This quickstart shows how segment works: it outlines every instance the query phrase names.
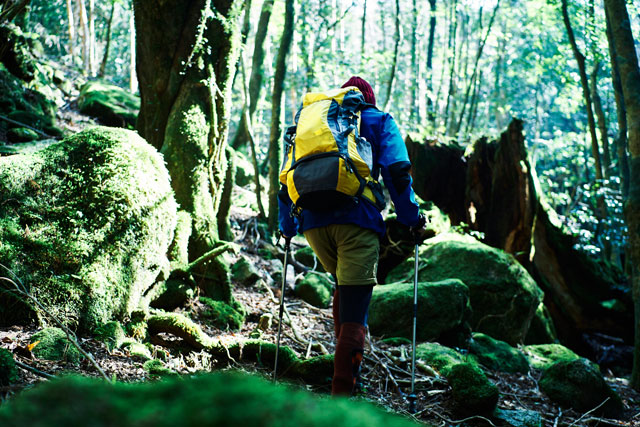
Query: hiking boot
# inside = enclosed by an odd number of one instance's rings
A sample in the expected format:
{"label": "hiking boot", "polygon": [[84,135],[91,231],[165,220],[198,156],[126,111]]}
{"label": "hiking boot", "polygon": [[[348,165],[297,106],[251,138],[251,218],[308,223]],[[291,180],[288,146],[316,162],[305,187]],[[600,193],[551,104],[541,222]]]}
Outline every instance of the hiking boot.
{"label": "hiking boot", "polygon": [[359,323],[351,322],[341,324],[338,342],[336,346],[334,361],[334,374],[332,384],[332,395],[340,395],[351,396],[354,390],[359,374],[364,351],[365,331],[365,327]]}

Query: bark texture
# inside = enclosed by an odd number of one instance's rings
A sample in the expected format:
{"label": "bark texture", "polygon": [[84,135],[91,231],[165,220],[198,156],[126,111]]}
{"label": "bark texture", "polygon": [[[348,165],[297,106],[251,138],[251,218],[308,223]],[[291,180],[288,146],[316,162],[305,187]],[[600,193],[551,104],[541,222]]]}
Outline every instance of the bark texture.
{"label": "bark texture", "polygon": [[619,271],[601,261],[596,261],[574,247],[574,238],[563,231],[553,210],[548,207],[541,196],[535,173],[528,161],[521,121],[515,119],[496,141],[478,140],[470,153],[465,154],[462,148],[433,142],[420,143],[407,139],[406,143],[412,163],[420,166],[413,168],[414,189],[421,198],[432,201],[450,217],[452,224],[467,223],[472,230],[484,233],[484,243],[511,253],[531,273],[545,293],[545,303],[551,314],[563,342],[580,350],[584,344],[581,335],[596,332],[631,339],[632,314],[630,294],[624,290],[624,279]]}
{"label": "bark texture", "polygon": [[225,151],[228,129],[229,89],[238,55],[238,37],[237,20],[241,2],[232,0],[150,1],[136,0],[134,4],[136,29],[137,73],[140,85],[141,107],[137,126],[141,135],[164,154],[172,180],[172,185],[181,208],[192,215],[193,229],[189,246],[189,258],[195,259],[205,253],[215,245],[218,238],[218,230],[216,216],[221,200],[227,165]]}
{"label": "bark texture", "polygon": [[625,203],[625,216],[629,232],[629,254],[631,259],[633,282],[633,295],[635,311],[635,343],[634,360],[631,384],[636,389],[640,389],[640,74],[633,36],[631,30],[629,17],[624,0],[605,0],[605,5],[611,25],[611,33],[615,48],[626,112],[628,128],[628,139],[631,168],[628,197]]}

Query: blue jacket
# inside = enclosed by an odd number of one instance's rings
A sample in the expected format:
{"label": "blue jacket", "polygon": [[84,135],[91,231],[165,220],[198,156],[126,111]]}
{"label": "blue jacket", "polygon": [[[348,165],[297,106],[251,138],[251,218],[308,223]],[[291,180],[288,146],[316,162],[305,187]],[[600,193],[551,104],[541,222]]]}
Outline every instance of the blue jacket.
{"label": "blue jacket", "polygon": [[[398,220],[408,226],[417,225],[419,217],[419,207],[415,200],[410,173],[411,166],[406,148],[398,128],[392,116],[370,106],[361,112],[360,127],[360,135],[370,141],[372,146],[374,170],[371,175],[378,181],[377,171],[381,173],[383,182],[394,204]],[[279,199],[279,217],[280,229],[284,235],[292,237],[309,229],[334,224],[355,224],[383,235],[385,231],[384,221],[378,209],[365,198],[355,198],[349,203],[338,210],[321,212],[305,210],[296,218],[292,214],[292,202],[289,197],[285,186],[282,186]]]}

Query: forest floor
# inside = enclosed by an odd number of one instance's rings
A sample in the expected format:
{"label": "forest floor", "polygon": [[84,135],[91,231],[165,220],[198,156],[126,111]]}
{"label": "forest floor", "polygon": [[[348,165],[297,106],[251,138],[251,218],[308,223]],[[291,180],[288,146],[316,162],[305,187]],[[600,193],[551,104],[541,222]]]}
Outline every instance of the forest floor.
{"label": "forest floor", "polygon": [[[463,425],[468,426],[507,425],[499,420],[477,416],[464,418],[458,415],[447,381],[424,366],[416,374],[417,413],[409,415],[406,395],[410,391],[410,346],[390,348],[376,337],[368,336],[362,373],[365,387],[362,399],[421,422],[437,426]],[[276,341],[280,285],[272,278],[281,264],[258,256],[258,249],[264,247],[257,232],[257,216],[252,210],[236,206],[230,212],[233,229],[242,255],[247,257],[258,269],[262,277],[255,286],[234,288],[234,295],[247,309],[247,320],[240,331],[232,332],[216,329],[198,318],[204,307],[196,298],[177,311],[188,312],[206,333],[223,341],[239,335],[246,337],[257,330],[258,322],[263,314],[271,314],[274,320],[260,338],[272,342]],[[500,393],[499,408],[507,410],[529,410],[541,414],[545,426],[578,426],[587,425],[640,426],[640,394],[631,389],[626,378],[619,378],[606,371],[606,380],[622,397],[626,411],[624,420],[604,420],[589,413],[583,414],[557,407],[538,388],[539,373],[532,372],[527,375],[515,375],[487,371],[489,378],[498,386]],[[334,349],[333,325],[331,309],[318,309],[293,296],[293,287],[296,272],[289,270],[285,298],[287,313],[283,328],[282,343],[292,348],[299,357],[306,358],[325,353],[332,354]],[[21,368],[18,384],[0,389],[0,400],[10,399],[12,395],[45,380],[47,376],[72,372],[90,376],[100,375],[85,358],[77,365],[35,359],[29,348],[30,338],[38,329],[34,326],[17,326],[0,329],[0,346],[11,350],[20,363],[32,369]],[[180,374],[190,374],[211,370],[238,369],[270,377],[273,367],[240,361],[231,365],[218,365],[206,351],[186,352],[153,344],[153,356],[163,358],[166,367]],[[144,381],[159,378],[150,374],[143,368],[144,360],[119,349],[108,350],[103,343],[93,338],[80,337],[79,342],[95,359],[108,376],[124,382]],[[71,102],[59,110],[59,118],[68,130],[78,131],[94,122],[77,113]],[[325,396],[330,394],[330,384],[312,386],[293,381],[292,386],[303,388]]]}

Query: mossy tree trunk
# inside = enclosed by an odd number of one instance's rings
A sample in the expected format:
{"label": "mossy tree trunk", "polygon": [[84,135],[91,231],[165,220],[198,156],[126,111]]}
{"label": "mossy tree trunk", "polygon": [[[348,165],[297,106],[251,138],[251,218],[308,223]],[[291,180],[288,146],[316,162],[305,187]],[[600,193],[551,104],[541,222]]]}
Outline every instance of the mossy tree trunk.
{"label": "mossy tree trunk", "polygon": [[630,254],[632,267],[633,293],[635,312],[635,348],[633,369],[631,382],[634,389],[640,389],[640,71],[628,14],[624,0],[605,0],[605,5],[611,25],[611,33],[615,48],[615,52],[619,70],[628,126],[628,138],[631,168],[628,197],[625,203],[625,216],[629,232]]}
{"label": "mossy tree trunk", "polygon": [[238,56],[237,17],[241,10],[241,2],[234,0],[147,1],[136,0],[134,4],[136,29],[137,73],[140,86],[141,106],[137,126],[142,136],[164,154],[172,180],[172,185],[181,208],[192,215],[193,227],[189,247],[189,259],[196,259],[214,246],[219,236],[216,216],[222,196],[227,165],[225,153],[228,131],[229,92]]}
{"label": "mossy tree trunk", "polygon": [[[452,145],[443,145],[435,142],[417,143],[407,138],[406,143],[412,163],[421,166],[413,169],[414,189],[421,198],[432,201],[450,217],[452,224],[467,223],[472,230],[484,233],[484,242],[513,254],[531,274],[545,293],[545,304],[551,313],[561,339],[573,348],[582,348],[582,333],[598,332],[631,340],[630,326],[632,322],[630,297],[623,289],[624,279],[612,268],[605,263],[591,259],[587,254],[574,248],[574,238],[562,231],[555,214],[538,196],[540,191],[535,172],[528,161],[521,120],[514,120],[497,141],[478,140],[473,146],[473,151],[465,157],[463,148]],[[619,301],[617,308],[607,308],[607,301]]]}
{"label": "mossy tree trunk", "polygon": [[282,157],[281,140],[282,131],[281,116],[282,97],[286,72],[286,61],[293,37],[294,25],[294,8],[295,4],[294,0],[286,0],[285,17],[284,28],[278,53],[277,61],[273,86],[271,126],[269,149],[269,205],[268,222],[269,230],[273,233],[278,229],[278,206],[277,195],[280,186],[279,179],[280,162]]}

